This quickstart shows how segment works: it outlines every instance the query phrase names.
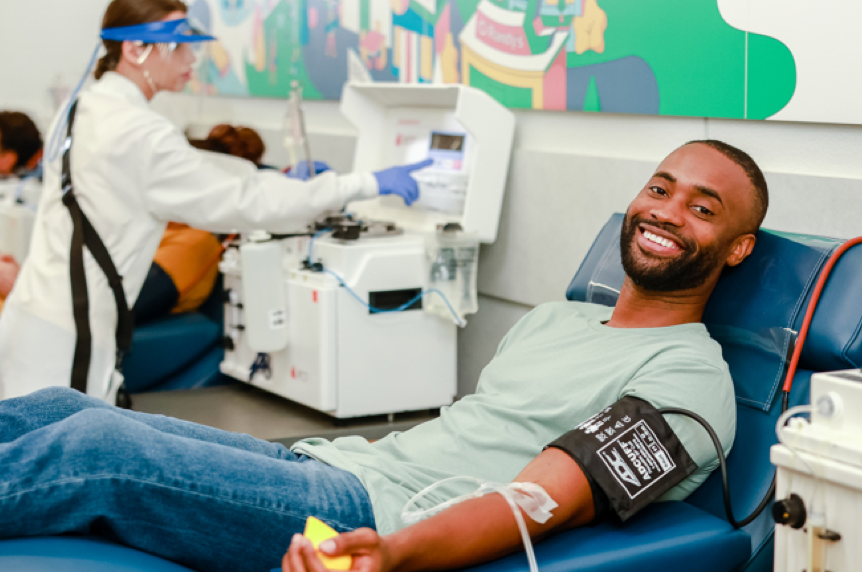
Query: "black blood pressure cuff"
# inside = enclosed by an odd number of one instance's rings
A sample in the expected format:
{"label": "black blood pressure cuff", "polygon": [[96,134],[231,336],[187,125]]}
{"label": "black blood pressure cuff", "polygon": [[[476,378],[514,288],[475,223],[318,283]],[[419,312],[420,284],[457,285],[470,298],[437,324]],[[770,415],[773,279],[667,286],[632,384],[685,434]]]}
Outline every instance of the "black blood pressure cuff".
{"label": "black blood pressure cuff", "polygon": [[[593,489],[598,518],[605,502],[623,522],[684,480],[697,470],[697,466],[660,412],[643,399],[627,396],[582,423],[553,442],[548,446],[563,450],[579,464]],[[596,487],[603,493],[596,499]]]}

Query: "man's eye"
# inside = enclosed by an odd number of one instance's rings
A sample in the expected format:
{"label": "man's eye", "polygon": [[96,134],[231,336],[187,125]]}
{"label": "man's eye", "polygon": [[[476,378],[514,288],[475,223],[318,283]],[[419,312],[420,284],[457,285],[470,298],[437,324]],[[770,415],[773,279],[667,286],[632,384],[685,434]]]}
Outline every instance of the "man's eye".
{"label": "man's eye", "polygon": [[652,192],[661,195],[667,195],[667,193],[663,188],[656,186],[651,186],[653,187],[649,187]]}
{"label": "man's eye", "polygon": [[709,216],[713,215],[714,213],[705,207],[701,206],[694,206],[693,208],[700,214],[704,215]]}

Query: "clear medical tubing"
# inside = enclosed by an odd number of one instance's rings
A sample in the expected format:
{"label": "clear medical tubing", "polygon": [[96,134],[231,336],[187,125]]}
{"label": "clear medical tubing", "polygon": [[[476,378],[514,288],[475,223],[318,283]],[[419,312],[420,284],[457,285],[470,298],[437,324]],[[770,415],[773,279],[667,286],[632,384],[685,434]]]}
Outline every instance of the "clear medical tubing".
{"label": "clear medical tubing", "polygon": [[814,406],[810,405],[800,405],[789,409],[780,416],[776,424],[776,434],[780,443],[788,447],[789,449],[794,450],[792,446],[785,441],[782,430],[790,418],[798,414],[807,413],[812,413],[814,410]]}
{"label": "clear medical tubing", "polygon": [[89,61],[88,65],[65,105],[61,117],[49,138],[48,144],[46,149],[48,162],[54,162],[59,156],[61,145],[64,140],[61,134],[65,133],[69,115],[71,108],[82,88],[90,71],[94,66],[101,47],[101,43],[97,43]]}
{"label": "clear medical tubing", "polygon": [[857,237],[846,242],[839,247],[828,260],[820,274],[800,330],[797,342],[789,364],[787,374],[783,388],[783,410],[786,411],[787,401],[804,343],[808,333],[818,301],[827,280],[834,266],[843,254],[852,247],[862,243],[862,237]]}
{"label": "clear medical tubing", "polygon": [[796,415],[806,413],[810,414],[814,412],[815,408],[812,404],[795,406],[782,413],[776,424],[776,433],[779,443],[783,445],[793,453],[796,459],[800,460],[808,469],[813,477],[818,490],[821,483],[820,477],[817,472],[799,453],[792,443],[787,441],[783,430],[786,424],[790,418]]}
{"label": "clear medical tubing", "polygon": [[[401,514],[402,521],[406,524],[412,524],[463,501],[483,496],[490,493],[499,493],[505,498],[515,516],[527,556],[531,572],[538,572],[538,567],[528,530],[520,509],[524,510],[533,520],[541,524],[547,522],[552,516],[551,511],[558,506],[542,487],[534,483],[519,483],[515,482],[506,484],[490,482],[467,476],[457,476],[442,480],[427,487],[415,495],[405,504]],[[475,491],[449,500],[428,509],[408,510],[415,502],[446,483],[459,480],[476,482],[480,487]]]}
{"label": "clear medical tubing", "polygon": [[444,293],[436,289],[427,289],[422,291],[413,298],[396,308],[390,309],[383,309],[377,308],[364,301],[349,285],[347,285],[343,278],[336,273],[324,268],[321,272],[333,276],[349,294],[372,313],[378,314],[403,312],[408,309],[421,299],[432,294],[439,295],[451,314],[455,324],[461,327],[465,327],[466,323],[455,310]]}
{"label": "clear medical tubing", "polygon": [[[440,296],[451,314],[455,323],[462,328],[466,326],[466,322],[456,311],[444,293],[437,289],[430,289],[424,290],[412,299],[398,307],[393,309],[381,309],[373,307],[365,301],[345,282],[343,278],[336,273],[327,269],[322,268],[319,270],[326,274],[333,276],[346,290],[352,297],[367,308],[373,313],[394,313],[404,311],[408,309],[419,300],[431,294],[436,294]],[[332,232],[331,229],[324,229],[313,235],[310,240],[306,263],[309,267],[313,267],[312,260],[314,241],[318,238],[327,233]]]}

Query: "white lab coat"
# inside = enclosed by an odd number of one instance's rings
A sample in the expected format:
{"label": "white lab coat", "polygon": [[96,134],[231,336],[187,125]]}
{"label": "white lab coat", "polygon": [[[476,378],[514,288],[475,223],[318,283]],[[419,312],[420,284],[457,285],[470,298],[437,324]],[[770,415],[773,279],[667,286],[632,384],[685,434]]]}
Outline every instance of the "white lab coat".
{"label": "white lab coat", "polygon": [[[309,182],[296,181],[274,171],[258,171],[250,162],[193,149],[180,131],[164,117],[152,111],[139,87],[120,74],[109,73],[80,96],[73,132],[71,167],[77,201],[104,242],[123,280],[129,308],[134,305],[168,221],[185,222],[197,228],[218,232],[258,229],[280,232],[298,231],[326,211],[341,209],[348,201],[377,196],[376,179],[368,173],[342,176],[326,173]],[[67,208],[62,204],[60,186],[61,158],[46,166],[44,191],[38,209],[29,257],[0,315],[0,399],[19,396],[47,386],[69,386],[76,336],[72,309],[69,261],[72,222]],[[87,393],[111,401],[109,393],[115,356],[116,305],[107,280],[90,253],[84,250],[93,345]]]}

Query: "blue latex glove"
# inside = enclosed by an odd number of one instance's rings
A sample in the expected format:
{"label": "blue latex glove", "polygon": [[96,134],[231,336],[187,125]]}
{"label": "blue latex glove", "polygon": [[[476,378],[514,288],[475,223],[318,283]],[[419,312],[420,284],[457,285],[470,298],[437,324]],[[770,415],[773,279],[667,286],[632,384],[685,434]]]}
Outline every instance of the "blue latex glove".
{"label": "blue latex glove", "polygon": [[[287,177],[305,181],[310,179],[310,170],[307,161],[301,161],[287,173]],[[324,172],[333,170],[328,164],[320,161],[314,161],[315,174],[320,174]]]}
{"label": "blue latex glove", "polygon": [[419,198],[419,191],[417,183],[410,175],[411,172],[427,167],[433,164],[433,160],[429,159],[418,163],[390,168],[373,173],[377,180],[380,195],[397,195],[403,198],[406,205],[409,206]]}

